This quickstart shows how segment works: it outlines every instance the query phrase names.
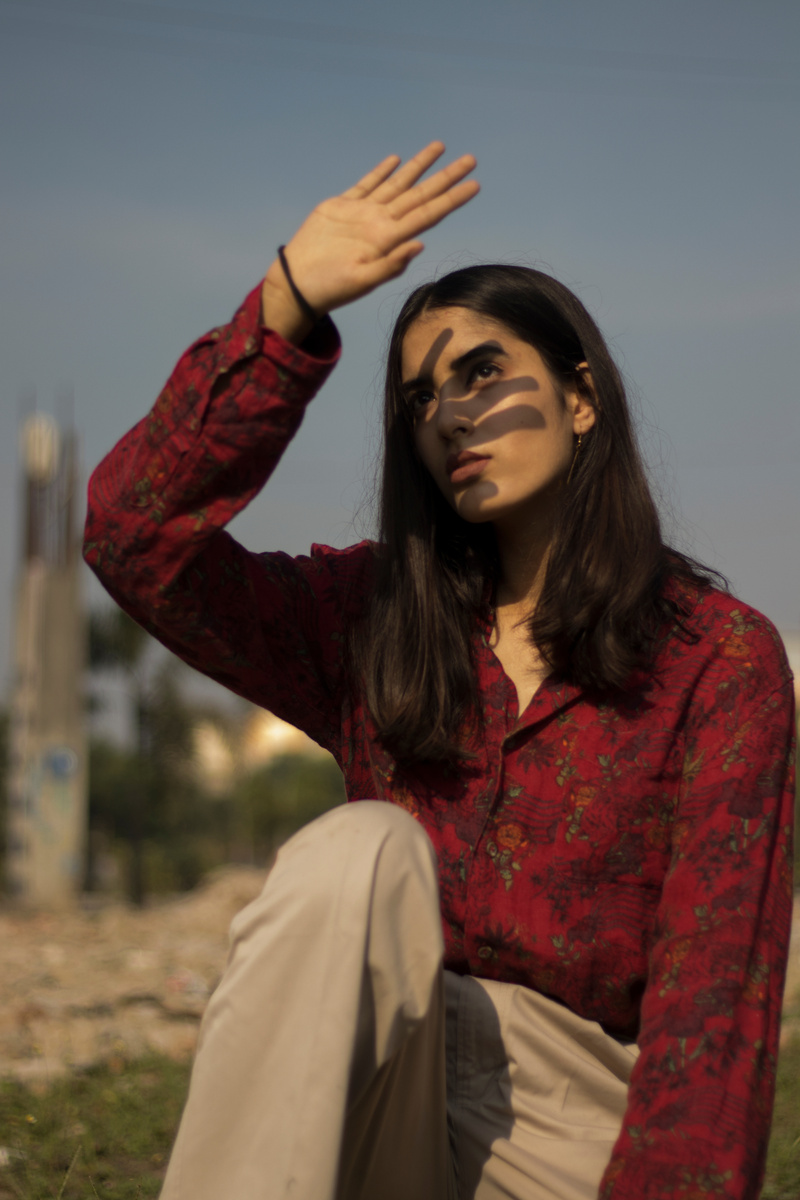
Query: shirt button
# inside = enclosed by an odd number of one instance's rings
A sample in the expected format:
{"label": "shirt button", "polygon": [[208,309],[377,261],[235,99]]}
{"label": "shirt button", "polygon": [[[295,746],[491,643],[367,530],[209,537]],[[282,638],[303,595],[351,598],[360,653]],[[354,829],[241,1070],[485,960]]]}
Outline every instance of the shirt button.
{"label": "shirt button", "polygon": [[492,957],[493,953],[493,947],[486,945],[479,948],[477,952],[478,957],[482,959],[487,959]]}

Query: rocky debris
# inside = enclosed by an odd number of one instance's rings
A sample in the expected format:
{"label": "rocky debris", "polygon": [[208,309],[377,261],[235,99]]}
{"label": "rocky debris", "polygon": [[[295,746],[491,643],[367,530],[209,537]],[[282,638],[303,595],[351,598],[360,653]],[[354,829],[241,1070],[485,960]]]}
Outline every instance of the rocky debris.
{"label": "rocky debris", "polygon": [[[200,1017],[226,963],[228,927],[233,916],[262,889],[266,872],[245,867],[226,867],[214,873],[203,886],[187,896],[137,911],[118,904],[85,911],[28,914],[8,909],[0,913],[0,1076],[13,1077],[38,1087],[65,1071],[85,1068],[99,1061],[123,1061],[154,1050],[176,1058],[188,1058],[195,1048]],[[784,1037],[800,1029],[800,896],[795,901],[792,952],[787,983]]]}
{"label": "rocky debris", "polygon": [[190,1056],[195,1047],[200,1017],[225,965],[228,927],[233,915],[260,892],[266,872],[250,868],[228,867],[213,874],[203,886],[187,896],[138,911],[116,904],[88,911],[28,914],[8,909],[0,914],[0,1075],[30,1082],[47,1080],[65,1071],[85,1068],[99,1061],[132,1058],[152,1049],[180,1059]]}
{"label": "rocky debris", "polygon": [[782,1045],[792,1037],[800,1035],[800,894],[795,894],[789,959],[785,991],[784,1012],[781,1034]]}

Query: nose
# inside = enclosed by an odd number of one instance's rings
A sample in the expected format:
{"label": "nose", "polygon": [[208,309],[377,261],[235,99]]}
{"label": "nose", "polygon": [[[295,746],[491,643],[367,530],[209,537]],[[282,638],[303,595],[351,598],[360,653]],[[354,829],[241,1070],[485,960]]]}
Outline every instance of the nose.
{"label": "nose", "polygon": [[470,414],[468,398],[464,396],[448,397],[441,395],[436,410],[435,419],[437,431],[442,438],[449,441],[461,434],[469,434],[475,429],[475,423]]}

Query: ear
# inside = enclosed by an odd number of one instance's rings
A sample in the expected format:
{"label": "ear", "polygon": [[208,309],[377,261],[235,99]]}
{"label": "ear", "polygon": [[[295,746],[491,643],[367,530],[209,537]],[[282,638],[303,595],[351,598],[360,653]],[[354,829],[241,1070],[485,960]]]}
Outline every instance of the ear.
{"label": "ear", "polygon": [[575,367],[575,384],[567,391],[567,400],[573,420],[573,432],[577,435],[587,433],[596,423],[598,408],[594,383],[588,363],[582,362]]}

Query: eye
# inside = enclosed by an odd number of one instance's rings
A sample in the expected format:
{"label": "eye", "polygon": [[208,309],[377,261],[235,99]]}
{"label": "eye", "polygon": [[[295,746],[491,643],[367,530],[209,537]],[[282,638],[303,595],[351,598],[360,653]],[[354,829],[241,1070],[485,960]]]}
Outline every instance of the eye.
{"label": "eye", "polygon": [[476,362],[469,370],[466,381],[469,388],[478,383],[486,382],[493,378],[500,373],[500,368],[494,362],[487,360]]}
{"label": "eye", "polygon": [[420,415],[435,399],[433,392],[425,390],[421,390],[411,394],[408,398],[409,408],[414,416]]}

